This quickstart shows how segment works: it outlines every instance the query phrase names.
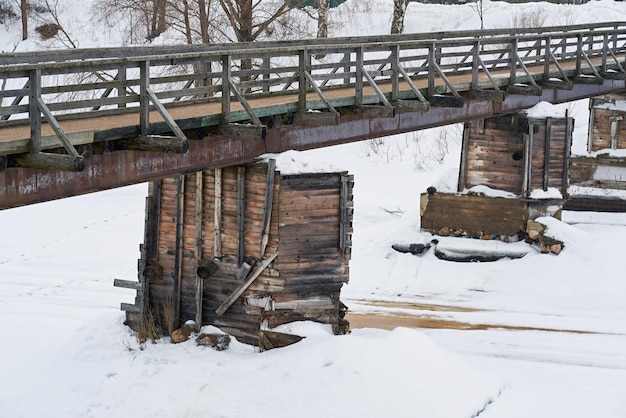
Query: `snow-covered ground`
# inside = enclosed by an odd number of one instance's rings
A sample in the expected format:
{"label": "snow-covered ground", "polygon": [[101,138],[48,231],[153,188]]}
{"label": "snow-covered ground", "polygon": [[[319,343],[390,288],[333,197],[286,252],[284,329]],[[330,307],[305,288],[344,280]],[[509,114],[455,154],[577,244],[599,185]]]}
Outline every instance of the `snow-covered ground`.
{"label": "snow-covered ground", "polygon": [[[392,243],[428,242],[432,237],[419,231],[419,194],[430,186],[451,191],[456,183],[461,128],[451,126],[374,142],[363,142],[290,155],[281,165],[295,171],[305,163],[331,165],[355,174],[355,214],[351,282],[344,287],[343,299],[354,312],[431,317],[496,327],[488,330],[416,329],[399,328],[395,330],[355,329],[349,336],[333,337],[325,326],[295,324],[292,331],[308,337],[294,346],[262,353],[235,342],[224,353],[197,346],[193,341],[174,346],[165,340],[141,347],[123,323],[119,302],[132,302],[134,292],[112,287],[113,278],[134,279],[143,232],[145,184],[0,212],[0,327],[4,336],[0,348],[0,416],[13,417],[340,417],[518,417],[623,418],[626,414],[626,276],[623,262],[626,221],[618,215],[566,214],[567,223],[547,219],[551,231],[566,243],[560,256],[539,254],[535,249],[522,259],[482,263],[452,263],[437,259],[432,253],[419,257],[391,250]],[[546,24],[626,20],[626,7],[620,2],[602,0],[576,6],[542,3],[519,5],[485,1],[486,27],[505,27],[515,11],[541,8],[547,17]],[[350,0],[332,13],[334,35],[387,33],[391,14],[391,1]],[[406,31],[478,28],[479,18],[470,6],[409,4]],[[586,102],[569,108],[576,121],[576,150],[584,150],[587,118]],[[91,29],[80,46],[105,45],[115,36]],[[11,50],[13,32],[1,32],[2,50]],[[420,307],[428,304],[455,307],[444,312]],[[71,23],[80,28],[80,17],[90,15],[80,9]],[[376,301],[395,302],[384,306]]]}

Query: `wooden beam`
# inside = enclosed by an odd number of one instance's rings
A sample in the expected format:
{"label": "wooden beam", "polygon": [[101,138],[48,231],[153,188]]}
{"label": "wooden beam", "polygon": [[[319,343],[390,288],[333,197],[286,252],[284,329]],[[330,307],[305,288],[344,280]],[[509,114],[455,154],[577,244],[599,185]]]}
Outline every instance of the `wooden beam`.
{"label": "wooden beam", "polygon": [[127,288],[127,289],[140,290],[143,288],[142,283],[136,281],[132,281],[121,279],[114,279],[114,287]]}
{"label": "wooden beam", "polygon": [[245,240],[244,234],[245,224],[245,166],[239,166],[237,172],[237,239],[238,241],[237,262],[240,267],[244,260]]}
{"label": "wooden beam", "polygon": [[116,146],[119,149],[157,152],[176,153],[183,154],[187,152],[189,148],[189,143],[187,139],[181,139],[176,137],[153,135],[140,135],[142,136],[117,141]]}
{"label": "wooden beam", "polygon": [[120,305],[120,309],[123,311],[127,312],[140,313],[142,312],[142,310],[141,306],[138,306],[133,304],[125,303],[121,303]]}
{"label": "wooden beam", "polygon": [[213,233],[214,237],[213,250],[213,257],[216,259],[221,259],[222,255],[221,225],[222,217],[222,169],[217,167],[214,171],[214,184],[215,188],[214,209],[214,229]]}
{"label": "wooden beam", "polygon": [[489,101],[499,102],[503,102],[505,94],[503,92],[494,90],[469,90],[471,91],[462,92],[460,95],[470,100]]}
{"label": "wooden beam", "polygon": [[452,96],[434,95],[428,98],[431,107],[444,107],[459,108],[463,108],[465,103],[464,99],[460,97]]}
{"label": "wooden beam", "polygon": [[259,259],[263,258],[269,240],[270,226],[274,188],[276,163],[276,159],[270,159],[268,163],[267,170],[266,191],[265,195],[264,214],[261,233],[262,235]]}
{"label": "wooden beam", "polygon": [[267,127],[263,125],[250,125],[242,124],[228,123],[220,125],[220,130],[223,135],[228,137],[237,138],[241,138],[255,140],[265,140],[267,133]]}
{"label": "wooden beam", "polygon": [[[199,330],[202,326],[203,291],[204,285],[203,279],[205,279],[202,268],[203,266],[203,220],[204,204],[203,181],[203,171],[198,171],[195,177],[196,182],[195,197],[195,248],[196,270],[196,314],[195,318],[196,326],[196,330]],[[206,271],[210,272],[211,271],[208,267]]]}
{"label": "wooden beam", "polygon": [[175,252],[175,259],[173,277],[173,293],[174,315],[174,327],[177,328],[180,322],[180,315],[183,265],[184,239],[184,231],[185,181],[185,175],[179,175],[177,179],[176,223]]}
{"label": "wooden beam", "polygon": [[37,152],[33,153],[29,153],[16,156],[15,161],[20,167],[35,168],[35,169],[77,172],[83,171],[85,167],[85,159],[81,156],[76,157],[71,155],[46,153],[42,152]]}
{"label": "wooden beam", "polygon": [[271,256],[263,261],[257,268],[248,278],[248,279],[236,288],[218,308],[215,312],[218,316],[222,316],[234,303],[248,288],[256,279],[273,261],[278,255],[278,251]]}
{"label": "wooden beam", "polygon": [[549,176],[550,164],[550,158],[552,127],[552,119],[548,117],[546,120],[545,132],[544,147],[544,162],[543,166],[544,170],[543,175],[543,190],[547,192],[550,178]]}
{"label": "wooden beam", "polygon": [[307,125],[312,126],[335,125],[339,124],[340,117],[338,113],[326,112],[297,112],[294,116],[294,124]]}

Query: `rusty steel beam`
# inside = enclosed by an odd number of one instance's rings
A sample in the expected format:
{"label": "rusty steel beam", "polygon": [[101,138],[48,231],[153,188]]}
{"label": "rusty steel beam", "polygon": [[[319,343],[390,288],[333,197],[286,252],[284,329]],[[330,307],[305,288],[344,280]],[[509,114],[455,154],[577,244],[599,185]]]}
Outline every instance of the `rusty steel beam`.
{"label": "rusty steel beam", "polygon": [[322,126],[286,125],[268,129],[265,140],[257,139],[228,138],[221,136],[211,136],[202,140],[190,140],[189,153],[178,154],[137,151],[116,151],[92,156],[86,160],[86,169],[81,172],[54,172],[26,168],[10,167],[0,172],[0,210],[119,187],[153,180],[172,175],[246,163],[267,152],[275,153],[292,149],[305,150],[419,130],[514,112],[531,107],[541,101],[557,103],[622,91],[626,88],[625,80],[605,80],[602,85],[577,84],[570,90],[544,89],[541,96],[507,95],[503,102],[466,101],[462,108],[432,108],[427,112],[405,111],[396,113],[394,117],[384,118],[374,118],[366,114],[342,116],[339,124]]}

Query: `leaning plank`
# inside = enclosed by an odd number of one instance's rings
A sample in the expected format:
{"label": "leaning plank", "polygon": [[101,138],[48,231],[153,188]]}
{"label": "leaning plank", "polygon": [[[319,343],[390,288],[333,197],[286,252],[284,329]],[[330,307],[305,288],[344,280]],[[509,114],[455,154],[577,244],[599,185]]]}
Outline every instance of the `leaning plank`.
{"label": "leaning plank", "polygon": [[267,259],[262,262],[259,266],[248,278],[245,282],[238,286],[218,308],[215,312],[218,316],[222,316],[232,305],[246,290],[254,281],[271,263],[277,256],[278,251],[271,256]]}
{"label": "leaning plank", "polygon": [[301,341],[304,337],[296,335],[283,333],[267,330],[261,330],[259,333],[259,342],[261,347],[265,350],[284,347]]}

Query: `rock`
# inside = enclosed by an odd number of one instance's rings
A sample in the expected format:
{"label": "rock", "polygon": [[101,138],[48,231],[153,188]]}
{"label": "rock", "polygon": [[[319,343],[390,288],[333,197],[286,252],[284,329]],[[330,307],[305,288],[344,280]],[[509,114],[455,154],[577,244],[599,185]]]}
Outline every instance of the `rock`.
{"label": "rock", "polygon": [[229,346],[230,342],[230,336],[226,334],[200,334],[196,339],[197,345],[213,347],[218,351],[226,350]]}
{"label": "rock", "polygon": [[173,331],[170,336],[173,343],[180,343],[188,340],[193,331],[193,328],[186,324],[180,328]]}
{"label": "rock", "polygon": [[410,253],[414,255],[420,255],[426,252],[431,247],[430,244],[415,243],[407,245],[400,244],[396,244],[392,245],[392,248],[397,251],[403,253]]}
{"label": "rock", "polygon": [[449,236],[451,232],[451,230],[447,227],[443,227],[438,231],[438,235],[443,236]]}

